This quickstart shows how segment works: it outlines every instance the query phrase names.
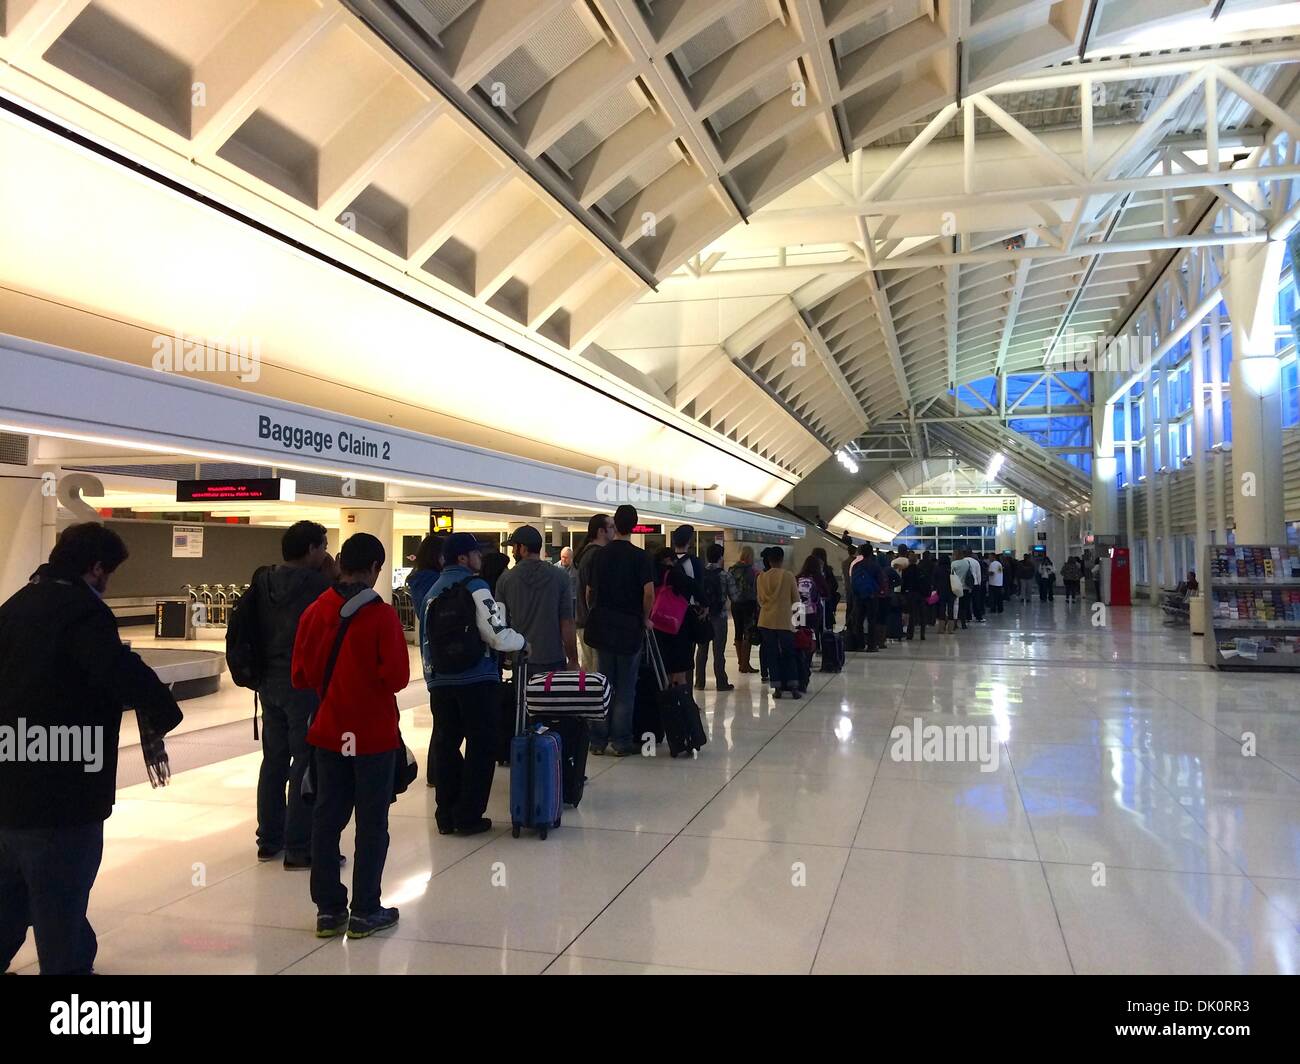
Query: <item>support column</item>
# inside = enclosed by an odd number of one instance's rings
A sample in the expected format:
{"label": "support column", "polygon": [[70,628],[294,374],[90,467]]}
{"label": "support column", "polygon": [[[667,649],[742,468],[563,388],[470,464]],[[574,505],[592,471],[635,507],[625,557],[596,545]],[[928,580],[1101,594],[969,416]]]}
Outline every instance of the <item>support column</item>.
{"label": "support column", "polygon": [[32,573],[49,555],[43,541],[43,518],[47,503],[57,504],[53,497],[46,498],[42,493],[41,472],[34,467],[2,467],[6,471],[0,474],[0,602],[4,601],[27,583]]}
{"label": "support column", "polygon": [[1156,476],[1157,462],[1155,432],[1155,405],[1153,395],[1154,374],[1149,370],[1143,380],[1143,420],[1145,445],[1143,469],[1145,475],[1146,515],[1146,579],[1152,602],[1156,600],[1155,592],[1160,586],[1161,580],[1157,547],[1157,515]]}
{"label": "support column", "polygon": [[394,511],[390,506],[340,508],[338,549],[355,533],[367,533],[376,537],[384,546],[387,558],[374,588],[385,602],[392,602],[392,588]]}
{"label": "support column", "polygon": [[1212,386],[1210,394],[1210,446],[1214,449],[1213,474],[1214,513],[1215,517],[1215,543],[1227,544],[1228,522],[1226,505],[1227,487],[1225,483],[1225,460],[1221,446],[1225,441],[1224,430],[1222,351],[1223,323],[1220,309],[1217,305],[1210,313],[1210,378]]}
{"label": "support column", "polygon": [[1178,580],[1175,571],[1176,566],[1172,527],[1171,501],[1172,477],[1176,467],[1170,436],[1170,416],[1171,408],[1169,386],[1168,357],[1161,365],[1159,398],[1160,414],[1160,444],[1161,466],[1165,471],[1160,475],[1159,494],[1160,499],[1159,530],[1162,545],[1161,570],[1162,586],[1176,588]]}
{"label": "support column", "polygon": [[1032,510],[1027,518],[1026,511],[1027,503],[1022,498],[1018,503],[1017,517],[1015,531],[1015,553],[1018,558],[1031,551],[1034,543],[1033,517]]}
{"label": "support column", "polygon": [[1205,550],[1209,543],[1209,512],[1206,469],[1208,451],[1205,432],[1207,427],[1205,377],[1205,347],[1202,334],[1202,326],[1198,325],[1191,334],[1192,382],[1192,429],[1191,458],[1193,465],[1195,518],[1196,526],[1193,555],[1190,567],[1201,576],[1202,562]]}
{"label": "support column", "polygon": [[1226,300],[1233,332],[1233,353],[1230,378],[1233,424],[1233,504],[1236,541],[1245,544],[1274,544],[1286,542],[1282,449],[1281,367],[1274,337],[1274,310],[1286,244],[1280,240],[1258,245],[1234,245],[1227,266]]}
{"label": "support column", "polygon": [[1125,457],[1126,513],[1125,543],[1131,552],[1129,569],[1132,584],[1136,563],[1135,512],[1137,488],[1134,472],[1136,467],[1133,450],[1133,406],[1131,394],[1126,394],[1124,400]]}
{"label": "support column", "polygon": [[1118,531],[1118,490],[1117,486],[1118,464],[1116,453],[1113,415],[1105,403],[1105,397],[1111,395],[1117,383],[1114,372],[1100,372],[1094,374],[1093,426],[1093,447],[1091,512],[1093,530],[1095,535],[1115,535]]}

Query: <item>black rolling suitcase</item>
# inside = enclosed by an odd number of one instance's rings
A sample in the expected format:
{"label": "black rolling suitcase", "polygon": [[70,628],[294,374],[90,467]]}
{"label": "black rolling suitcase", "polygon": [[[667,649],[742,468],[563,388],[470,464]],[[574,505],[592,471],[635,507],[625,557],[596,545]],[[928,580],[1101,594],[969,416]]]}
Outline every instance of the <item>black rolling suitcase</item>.
{"label": "black rolling suitcase", "polygon": [[648,650],[643,650],[634,699],[633,726],[634,739],[640,744],[644,744],[648,735],[653,736],[656,745],[664,743],[665,733],[659,704],[660,694],[660,684]]}
{"label": "black rolling suitcase", "polygon": [[590,744],[588,720],[577,718],[541,718],[532,718],[542,723],[561,738],[561,767],[563,804],[574,807],[578,806],[583,796],[586,779],[586,767]]}
{"label": "black rolling suitcase", "polygon": [[707,736],[689,684],[670,684],[654,634],[646,633],[646,654],[651,660],[659,688],[658,701],[659,713],[671,757],[675,758],[695,753],[707,743]]}
{"label": "black rolling suitcase", "polygon": [[515,719],[518,694],[512,674],[511,678],[504,678],[499,690],[500,696],[496,712],[497,721],[496,744],[496,761],[499,766],[508,766],[510,762],[510,751],[511,741],[515,734]]}
{"label": "black rolling suitcase", "polygon": [[837,673],[843,670],[845,662],[845,636],[843,632],[837,632],[832,629],[824,629],[821,634],[820,640],[821,644],[821,672]]}

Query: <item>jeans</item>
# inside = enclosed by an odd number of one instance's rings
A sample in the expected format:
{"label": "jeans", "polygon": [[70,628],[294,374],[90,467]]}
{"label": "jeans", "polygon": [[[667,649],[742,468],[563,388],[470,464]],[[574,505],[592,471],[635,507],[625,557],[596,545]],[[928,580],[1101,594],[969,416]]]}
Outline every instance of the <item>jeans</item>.
{"label": "jeans", "polygon": [[633,734],[636,689],[642,649],[630,654],[622,654],[605,650],[598,651],[599,670],[613,686],[613,699],[608,720],[592,722],[589,733],[590,746],[599,750],[609,743],[621,750],[629,750],[639,746]]}
{"label": "jeans", "polygon": [[[538,675],[544,675],[549,672],[565,671],[568,663],[562,660],[561,661],[548,663],[534,663],[529,661],[526,666],[526,672],[527,680],[531,680]],[[599,671],[597,668],[589,671]]]}
{"label": "jeans", "polygon": [[856,636],[860,633],[868,649],[875,649],[877,645],[876,634],[876,600],[871,597],[863,597],[854,595],[853,601],[852,632]]}
{"label": "jeans", "polygon": [[792,631],[760,628],[761,635],[766,655],[768,671],[768,680],[773,690],[798,690],[799,673]]}
{"label": "jeans", "polygon": [[380,909],[381,881],[389,845],[388,812],[392,798],[396,760],[394,751],[363,755],[346,755],[328,749],[315,750],[317,790],[312,823],[310,893],[319,913],[340,914],[348,909],[348,894],[340,879],[340,836],[355,813],[355,839],[351,910],[353,915],[368,916]]}
{"label": "jeans", "polygon": [[97,952],[97,938],[86,917],[90,893],[100,866],[103,850],[103,821],[90,824],[50,828],[0,828],[0,972],[5,971],[24,942],[28,927],[33,927],[41,975],[90,974]]}
{"label": "jeans", "polygon": [[301,780],[306,767],[308,722],[319,701],[314,691],[295,690],[286,697],[261,695],[263,722],[262,737],[263,757],[257,786],[257,840],[259,847],[275,851],[285,849],[286,857],[305,858],[310,852],[312,810],[301,799]]}
{"label": "jeans", "polygon": [[1039,578],[1038,580],[1040,601],[1044,602],[1054,598],[1054,577],[1052,578]]}
{"label": "jeans", "polygon": [[1033,578],[1019,578],[1020,596],[1021,602],[1029,602],[1032,596],[1032,590],[1034,582]]}
{"label": "jeans", "polygon": [[985,584],[981,583],[975,586],[971,591],[971,608],[975,620],[979,621],[983,621],[985,616],[986,594]]}
{"label": "jeans", "polygon": [[988,611],[998,615],[1003,612],[1003,587],[1000,585],[992,585],[991,583],[988,587]]}
{"label": "jeans", "polygon": [[801,691],[807,691],[810,683],[812,659],[814,654],[813,650],[800,651],[796,649],[795,654],[795,660],[797,679],[797,689]]}
{"label": "jeans", "polygon": [[[473,826],[483,817],[490,795],[496,765],[497,725],[502,687],[497,680],[470,684],[435,687],[431,693],[435,719],[434,742],[436,821],[440,829],[449,830]],[[466,748],[463,757],[459,749],[463,742]],[[515,682],[526,682],[521,676]]]}
{"label": "jeans", "polygon": [[[725,612],[709,617],[713,635],[711,640],[714,659],[714,672],[716,685],[721,688],[728,684],[725,661],[725,654],[728,626],[726,614]],[[704,687],[705,675],[710,649],[710,642],[698,645],[695,663],[695,682],[697,687]]]}

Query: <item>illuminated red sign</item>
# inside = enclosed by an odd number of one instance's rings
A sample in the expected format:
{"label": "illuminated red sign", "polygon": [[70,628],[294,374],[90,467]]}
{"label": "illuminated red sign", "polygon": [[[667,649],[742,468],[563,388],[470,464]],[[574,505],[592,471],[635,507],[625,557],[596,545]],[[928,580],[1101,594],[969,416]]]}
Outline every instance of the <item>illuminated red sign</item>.
{"label": "illuminated red sign", "polygon": [[657,535],[662,534],[662,524],[635,524],[631,531],[631,534],[652,534]]}
{"label": "illuminated red sign", "polygon": [[282,478],[265,478],[261,479],[221,480],[194,480],[177,482],[176,498],[178,502],[200,502],[205,503],[255,501],[289,501],[295,497],[292,481],[288,482],[289,490],[284,492]]}

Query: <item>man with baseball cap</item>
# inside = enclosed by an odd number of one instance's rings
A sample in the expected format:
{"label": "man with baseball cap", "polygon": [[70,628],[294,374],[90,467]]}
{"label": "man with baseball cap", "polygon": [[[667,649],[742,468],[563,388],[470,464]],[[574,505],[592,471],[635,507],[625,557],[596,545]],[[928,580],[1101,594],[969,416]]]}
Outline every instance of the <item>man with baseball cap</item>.
{"label": "man with baseball cap", "polygon": [[481,545],[471,533],[455,532],[444,543],[442,573],[426,595],[423,655],[434,717],[430,778],[435,779],[436,821],[439,833],[477,834],[491,829],[491,821],[483,815],[489,800],[496,759],[497,708],[500,700],[500,675],[494,652],[513,652],[524,648],[525,637],[507,627],[486,581],[478,574],[482,564]]}
{"label": "man with baseball cap", "polygon": [[578,668],[578,658],[573,603],[569,578],[565,569],[548,564],[542,557],[543,537],[538,528],[525,524],[516,529],[506,540],[516,564],[501,576],[496,589],[497,598],[505,606],[505,619],[528,640],[528,675]]}

